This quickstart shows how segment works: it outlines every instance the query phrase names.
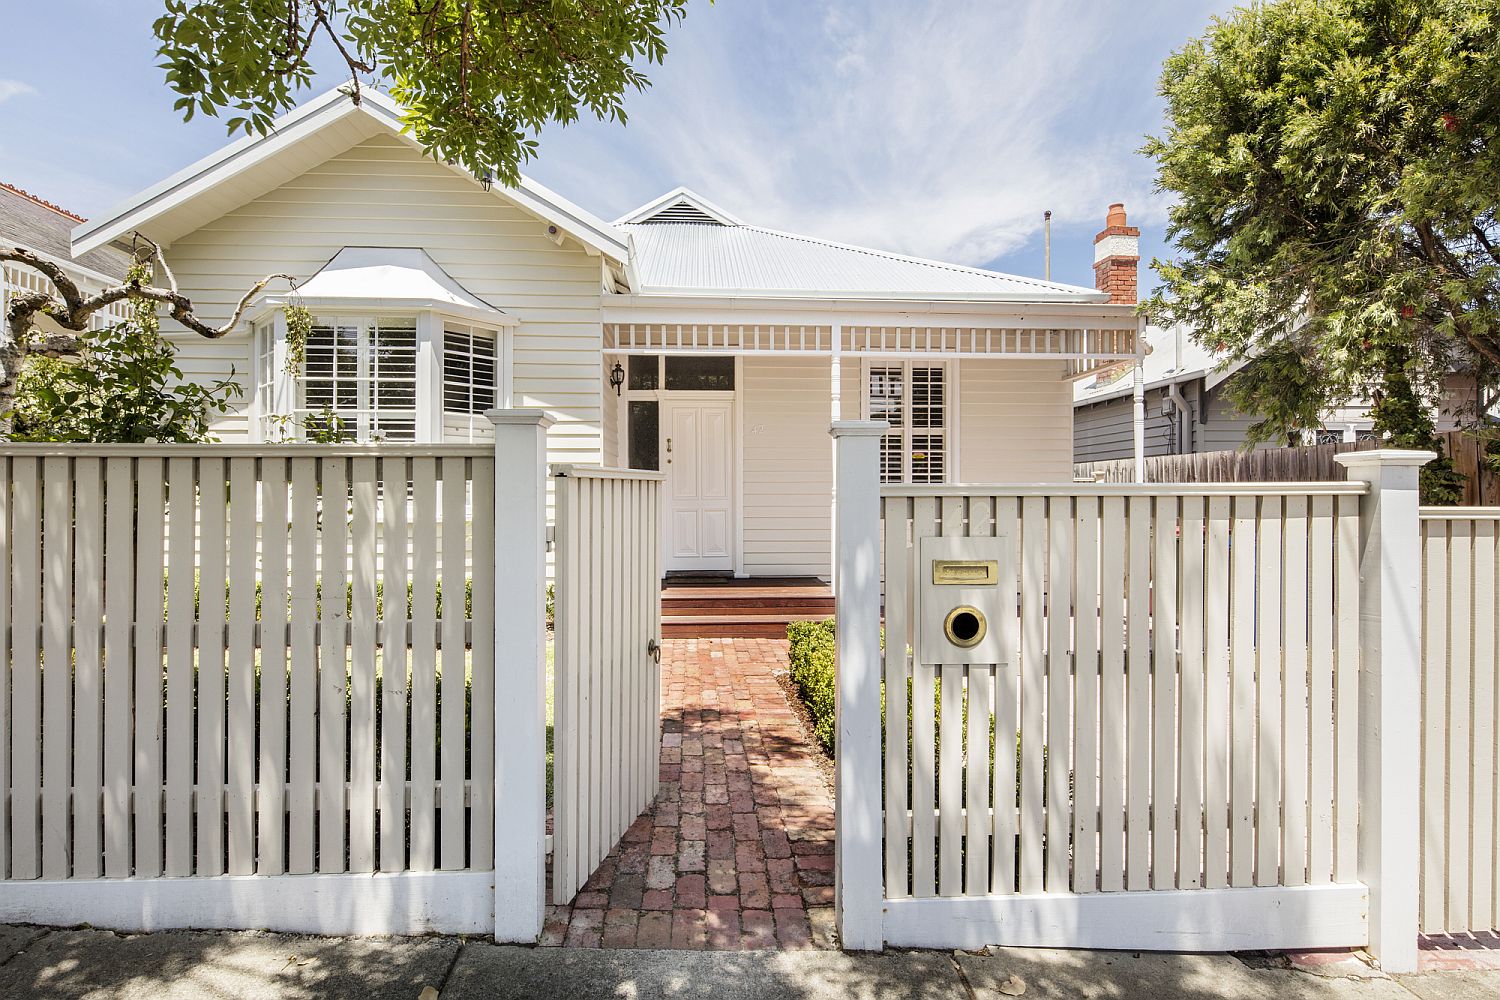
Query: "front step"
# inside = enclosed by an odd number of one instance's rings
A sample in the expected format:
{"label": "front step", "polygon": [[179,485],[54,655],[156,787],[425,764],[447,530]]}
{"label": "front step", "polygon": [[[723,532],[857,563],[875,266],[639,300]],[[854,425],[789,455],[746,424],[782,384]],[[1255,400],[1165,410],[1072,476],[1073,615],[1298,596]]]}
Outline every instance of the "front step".
{"label": "front step", "polygon": [[834,598],[828,587],[819,580],[802,578],[739,580],[670,579],[662,590],[662,632],[664,638],[784,638],[789,622],[826,619],[834,613]]}

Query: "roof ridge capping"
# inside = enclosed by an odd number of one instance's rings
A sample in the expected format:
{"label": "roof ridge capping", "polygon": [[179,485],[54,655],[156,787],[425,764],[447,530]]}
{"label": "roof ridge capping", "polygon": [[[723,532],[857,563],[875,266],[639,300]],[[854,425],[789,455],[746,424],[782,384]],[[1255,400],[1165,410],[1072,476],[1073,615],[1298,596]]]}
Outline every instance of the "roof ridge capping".
{"label": "roof ridge capping", "polygon": [[679,186],[633,210],[615,221],[615,225],[661,222],[731,226],[745,225],[740,219],[685,186]]}
{"label": "roof ridge capping", "polygon": [[88,221],[80,215],[39,197],[15,185],[0,181],[0,187],[41,206],[79,223]]}

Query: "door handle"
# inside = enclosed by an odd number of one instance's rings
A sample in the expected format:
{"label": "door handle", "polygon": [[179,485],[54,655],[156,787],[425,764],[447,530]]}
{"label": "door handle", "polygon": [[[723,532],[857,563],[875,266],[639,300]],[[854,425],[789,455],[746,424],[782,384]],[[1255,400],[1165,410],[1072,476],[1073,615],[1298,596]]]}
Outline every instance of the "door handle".
{"label": "door handle", "polygon": [[[666,438],[666,453],[670,456],[673,450],[671,437]],[[667,464],[671,464],[672,460],[669,456],[667,459]]]}

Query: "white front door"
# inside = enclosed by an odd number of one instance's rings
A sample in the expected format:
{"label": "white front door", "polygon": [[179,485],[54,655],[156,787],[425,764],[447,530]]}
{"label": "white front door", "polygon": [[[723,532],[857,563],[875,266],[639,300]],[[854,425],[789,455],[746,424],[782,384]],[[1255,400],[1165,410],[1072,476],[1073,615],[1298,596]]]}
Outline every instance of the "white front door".
{"label": "white front door", "polygon": [[661,459],[666,478],[666,569],[680,571],[728,571],[733,569],[733,538],[734,444],[732,425],[733,405],[731,401],[678,400],[663,400]]}

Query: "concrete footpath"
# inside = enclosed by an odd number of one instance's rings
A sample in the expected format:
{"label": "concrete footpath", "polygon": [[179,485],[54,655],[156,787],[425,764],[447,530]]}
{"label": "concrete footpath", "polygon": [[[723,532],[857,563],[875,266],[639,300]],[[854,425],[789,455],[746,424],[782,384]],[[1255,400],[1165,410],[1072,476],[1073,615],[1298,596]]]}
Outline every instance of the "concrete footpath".
{"label": "concrete footpath", "polygon": [[991,954],[898,951],[857,957],[829,951],[709,952],[519,948],[455,938],[340,939],[259,933],[204,932],[127,935],[95,930],[0,926],[0,997],[195,998],[403,998],[409,1000],[476,998],[595,998],[719,997],[752,1000],[844,998],[999,998],[1016,995],[1073,1000],[1147,998],[1346,998],[1446,1000],[1500,996],[1500,971],[1437,971],[1388,979],[1349,958],[1307,972],[1274,958],[1135,953],[1001,950]]}

